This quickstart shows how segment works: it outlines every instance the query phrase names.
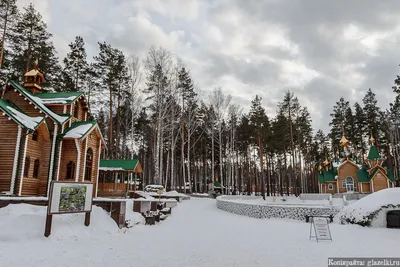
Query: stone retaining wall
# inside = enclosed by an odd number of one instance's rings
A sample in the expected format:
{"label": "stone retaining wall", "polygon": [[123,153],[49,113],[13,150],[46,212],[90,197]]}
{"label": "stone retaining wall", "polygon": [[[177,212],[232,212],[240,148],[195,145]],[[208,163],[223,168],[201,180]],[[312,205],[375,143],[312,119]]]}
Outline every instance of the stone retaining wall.
{"label": "stone retaining wall", "polygon": [[[276,204],[272,205],[265,205],[241,203],[232,201],[234,197],[219,196],[217,199],[217,207],[225,211],[241,215],[257,218],[284,218],[300,220],[305,220],[305,215],[335,215],[339,212],[340,208],[334,207],[329,207],[315,206],[317,207],[302,205],[280,205]],[[236,201],[241,199],[239,197]]]}

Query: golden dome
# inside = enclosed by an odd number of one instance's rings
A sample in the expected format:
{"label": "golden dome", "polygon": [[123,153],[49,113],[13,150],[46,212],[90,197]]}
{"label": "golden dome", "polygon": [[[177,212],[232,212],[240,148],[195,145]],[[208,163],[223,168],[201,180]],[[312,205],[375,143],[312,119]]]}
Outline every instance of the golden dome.
{"label": "golden dome", "polygon": [[323,163],[325,166],[328,166],[330,162],[326,159]]}
{"label": "golden dome", "polygon": [[348,141],[344,135],[343,135],[341,139],[340,140],[340,146],[345,147],[347,147],[349,141]]}
{"label": "golden dome", "polygon": [[319,165],[318,170],[320,171],[324,170],[323,169],[322,165]]}
{"label": "golden dome", "polygon": [[371,138],[368,140],[372,143],[370,144],[374,144],[375,140],[371,135]]}

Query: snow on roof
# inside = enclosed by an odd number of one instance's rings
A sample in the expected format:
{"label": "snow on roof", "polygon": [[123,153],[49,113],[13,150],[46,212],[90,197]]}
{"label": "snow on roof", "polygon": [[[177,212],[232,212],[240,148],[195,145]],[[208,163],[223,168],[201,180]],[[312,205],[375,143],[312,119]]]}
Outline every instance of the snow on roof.
{"label": "snow on roof", "polygon": [[106,171],[124,171],[124,169],[119,167],[99,167],[99,170]]}
{"label": "snow on roof", "polygon": [[84,136],[92,127],[94,125],[91,123],[87,123],[89,124],[83,124],[69,130],[64,136],[64,138],[80,138]]}
{"label": "snow on roof", "polygon": [[41,102],[45,104],[66,104],[70,103],[76,99],[76,96],[69,96],[71,97],[61,98],[41,98]]}
{"label": "snow on roof", "polygon": [[23,125],[28,128],[32,130],[35,130],[38,125],[40,124],[43,119],[43,117],[31,117],[16,109],[10,106],[7,106],[7,109],[12,113],[13,117],[17,120]]}
{"label": "snow on roof", "polygon": [[354,218],[356,220],[363,220],[363,218],[367,216],[371,213],[380,209],[381,207],[389,205],[400,205],[400,188],[387,188],[389,189],[384,189],[374,193],[370,194],[355,202],[350,205],[343,208],[336,216],[338,218],[343,217],[341,216]]}
{"label": "snow on roof", "polygon": [[52,111],[44,105],[41,98],[38,97],[33,95],[27,90],[17,83],[11,80],[9,80],[9,82],[14,88],[18,90],[27,98],[32,102],[43,112],[49,116],[60,124],[62,124],[67,121],[70,117],[71,116],[63,116],[59,115]]}
{"label": "snow on roof", "polygon": [[24,77],[25,76],[36,76],[37,74],[41,74],[38,70],[34,69],[30,70],[29,72],[25,73]]}
{"label": "snow on roof", "polygon": [[62,116],[57,114],[46,107],[42,101],[42,99],[38,97],[31,95],[30,98],[38,105],[40,109],[54,119],[61,124],[62,124],[68,120],[70,116]]}

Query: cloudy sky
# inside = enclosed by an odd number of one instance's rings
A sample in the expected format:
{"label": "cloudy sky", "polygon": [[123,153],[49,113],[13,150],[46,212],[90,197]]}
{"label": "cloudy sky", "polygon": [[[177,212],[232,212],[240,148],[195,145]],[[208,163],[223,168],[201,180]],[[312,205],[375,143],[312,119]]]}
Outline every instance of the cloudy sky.
{"label": "cloudy sky", "polygon": [[400,1],[372,0],[331,1],[325,0],[141,0],[18,0],[21,7],[32,1],[41,13],[54,37],[54,43],[61,59],[68,51],[68,45],[78,34],[85,39],[90,58],[97,52],[97,41],[106,41],[128,53],[134,54],[143,58],[151,45],[162,46],[182,58],[190,70],[197,86],[206,92],[217,86],[221,86],[225,93],[232,95],[234,102],[243,105],[245,112],[256,94],[262,96],[264,106],[270,116],[275,114],[277,102],[281,100],[286,90],[292,90],[298,97],[302,105],[308,107],[312,115],[314,129],[329,129],[329,115],[335,102],[342,96],[351,102],[360,101],[368,88],[372,88],[377,95],[379,105],[386,109],[394,96],[391,90],[395,76],[400,73],[400,15]]}

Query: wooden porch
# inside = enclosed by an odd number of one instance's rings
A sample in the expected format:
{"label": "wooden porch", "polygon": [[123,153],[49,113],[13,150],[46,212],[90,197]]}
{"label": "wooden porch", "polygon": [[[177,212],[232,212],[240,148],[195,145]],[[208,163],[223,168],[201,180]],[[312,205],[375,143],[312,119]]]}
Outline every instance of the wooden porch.
{"label": "wooden porch", "polygon": [[99,175],[97,194],[98,197],[127,197],[130,191],[135,191],[138,185],[138,181],[142,170],[140,164],[138,160],[100,160]]}

